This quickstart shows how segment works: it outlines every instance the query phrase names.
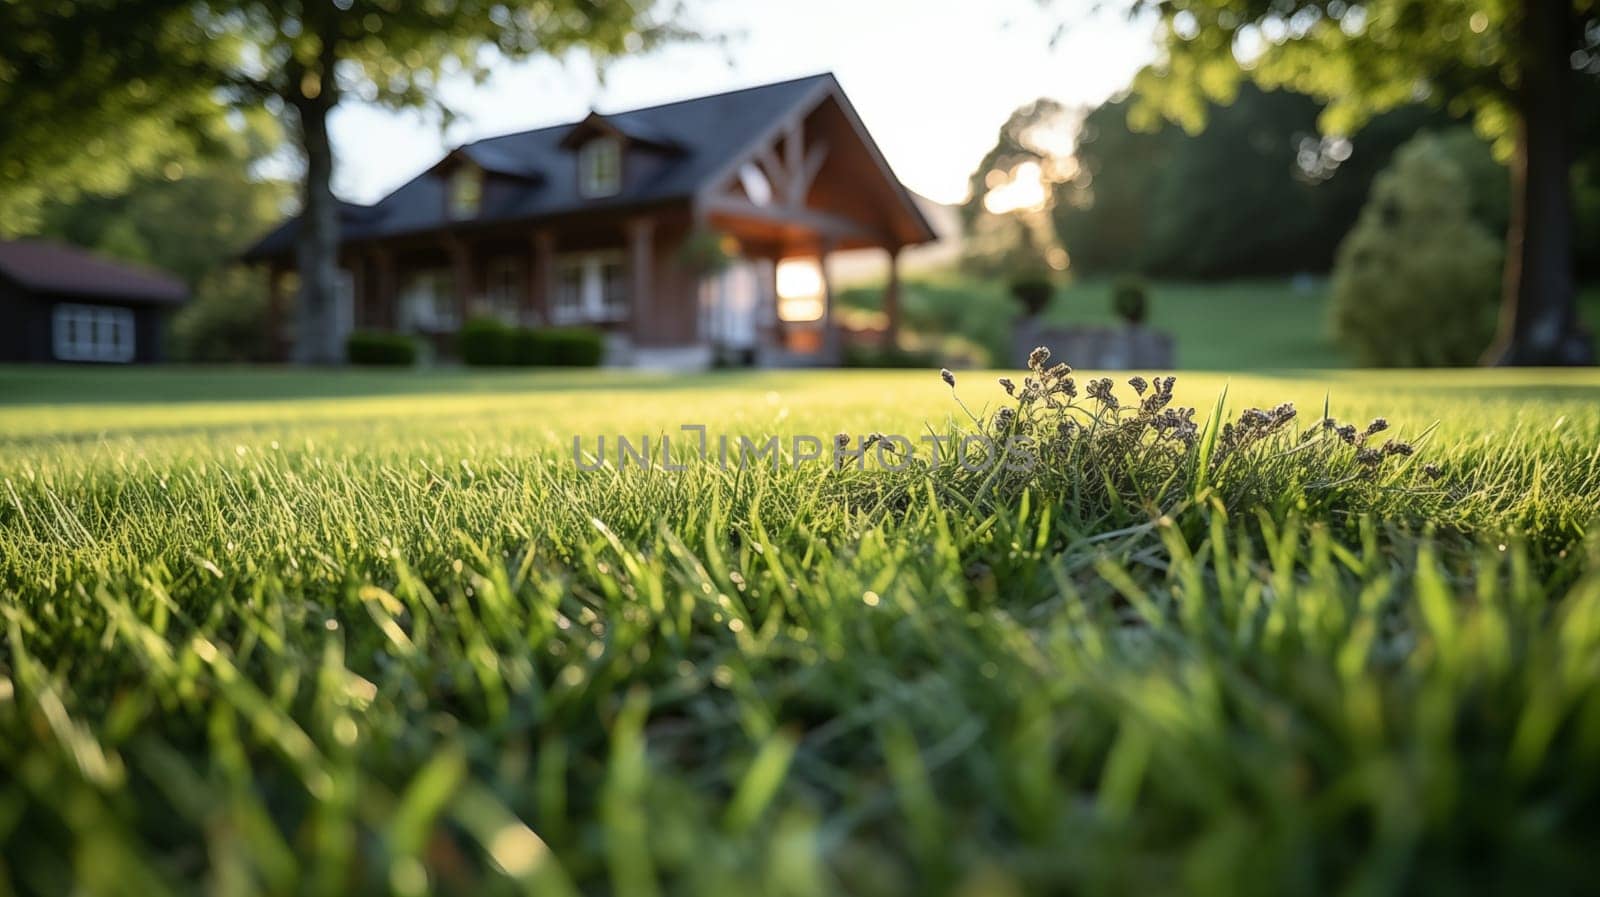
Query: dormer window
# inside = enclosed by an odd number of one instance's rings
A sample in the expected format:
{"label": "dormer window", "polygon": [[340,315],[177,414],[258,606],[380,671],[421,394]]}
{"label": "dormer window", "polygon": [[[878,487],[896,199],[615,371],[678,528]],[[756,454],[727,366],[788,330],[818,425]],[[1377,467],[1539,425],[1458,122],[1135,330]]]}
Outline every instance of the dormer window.
{"label": "dormer window", "polygon": [[621,188],[621,143],[616,137],[597,137],[590,140],[580,148],[578,158],[580,191],[583,196],[592,198],[615,195]]}
{"label": "dormer window", "polygon": [[455,169],[449,180],[449,192],[448,201],[450,216],[453,220],[462,220],[476,217],[480,212],[483,190],[483,171],[474,165],[464,164]]}

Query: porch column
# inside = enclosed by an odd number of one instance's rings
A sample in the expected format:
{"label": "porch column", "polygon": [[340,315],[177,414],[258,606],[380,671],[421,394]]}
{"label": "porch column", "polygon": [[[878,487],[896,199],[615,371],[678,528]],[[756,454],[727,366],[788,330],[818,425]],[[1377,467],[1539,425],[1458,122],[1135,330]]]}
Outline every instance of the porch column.
{"label": "porch column", "polygon": [[542,324],[551,324],[551,314],[554,292],[555,262],[555,242],[552,232],[541,230],[532,235],[532,254],[528,292],[528,307],[534,320]]}
{"label": "porch column", "polygon": [[270,263],[267,269],[268,302],[267,309],[265,354],[268,361],[281,363],[287,360],[286,343],[284,336],[284,323],[286,319],[284,280],[285,270],[279,263]]}
{"label": "porch column", "polygon": [[900,283],[898,267],[899,246],[888,248],[888,257],[889,265],[883,299],[883,309],[885,316],[885,323],[882,337],[883,347],[888,350],[893,350],[897,345],[900,311]]}
{"label": "porch column", "polygon": [[372,254],[376,272],[374,293],[370,298],[371,304],[370,313],[372,325],[392,330],[398,328],[399,318],[397,287],[397,277],[393,250],[386,247],[375,247]]}
{"label": "porch column", "polygon": [[471,312],[471,306],[475,290],[474,276],[471,251],[467,244],[458,237],[450,236],[447,240],[447,247],[451,263],[453,287],[455,292],[457,321],[458,327],[466,322]]}
{"label": "porch column", "polygon": [[829,273],[829,257],[833,248],[832,240],[822,242],[818,256],[818,266],[822,285],[823,301],[823,315],[822,319],[823,337],[823,357],[824,363],[837,366],[842,361],[842,340],[835,315],[833,290]]}
{"label": "porch column", "polygon": [[630,328],[633,344],[638,347],[646,342],[646,336],[650,331],[651,304],[653,297],[654,278],[653,265],[653,220],[646,218],[637,218],[627,221],[627,231],[629,254],[631,317]]}

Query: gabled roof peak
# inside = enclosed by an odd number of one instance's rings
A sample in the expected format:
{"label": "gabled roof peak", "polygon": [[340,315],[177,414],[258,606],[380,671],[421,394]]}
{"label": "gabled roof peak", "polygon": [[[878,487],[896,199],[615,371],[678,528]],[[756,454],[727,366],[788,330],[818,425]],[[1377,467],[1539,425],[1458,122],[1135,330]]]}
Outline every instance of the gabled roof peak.
{"label": "gabled roof peak", "polygon": [[595,136],[604,135],[619,137],[627,142],[670,153],[681,152],[684,148],[680,141],[646,126],[643,122],[621,120],[592,110],[582,119],[571,126],[558,144],[564,149],[574,149]]}

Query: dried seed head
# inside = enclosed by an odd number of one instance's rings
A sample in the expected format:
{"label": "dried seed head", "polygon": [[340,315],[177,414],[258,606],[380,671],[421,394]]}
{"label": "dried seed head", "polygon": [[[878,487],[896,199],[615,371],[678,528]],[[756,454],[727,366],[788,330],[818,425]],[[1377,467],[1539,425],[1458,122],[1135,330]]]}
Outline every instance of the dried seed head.
{"label": "dried seed head", "polygon": [[1444,472],[1440,465],[1430,462],[1424,465],[1423,470],[1424,474],[1430,479],[1437,480],[1443,476]]}
{"label": "dried seed head", "polygon": [[848,447],[850,443],[851,439],[850,435],[846,433],[840,433],[835,436],[834,441],[836,448],[841,449]]}
{"label": "dried seed head", "polygon": [[1133,388],[1138,395],[1143,396],[1148,387],[1148,383],[1143,377],[1135,376],[1128,380],[1128,384]]}
{"label": "dried seed head", "polygon": [[998,384],[1004,388],[1008,395],[1013,396],[1015,395],[1015,384],[1010,378],[1002,377],[998,379]]}
{"label": "dried seed head", "polygon": [[1050,356],[1050,350],[1046,347],[1041,346],[1033,349],[1028,358],[1028,367],[1035,371],[1041,371],[1044,365],[1048,360]]}
{"label": "dried seed head", "polygon": [[1008,429],[1015,420],[1015,411],[1008,407],[1002,407],[996,413],[993,420],[995,428],[1002,431]]}
{"label": "dried seed head", "polygon": [[955,378],[952,372],[946,368],[941,368],[940,373],[941,378],[949,387],[954,388],[955,384]]}

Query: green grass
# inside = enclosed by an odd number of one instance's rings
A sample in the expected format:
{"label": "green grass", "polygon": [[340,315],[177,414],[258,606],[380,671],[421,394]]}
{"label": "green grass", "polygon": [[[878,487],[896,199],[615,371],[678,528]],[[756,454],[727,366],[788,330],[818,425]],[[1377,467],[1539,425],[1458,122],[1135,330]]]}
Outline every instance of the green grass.
{"label": "green grass", "polygon": [[[610,372],[0,371],[0,893],[1032,894],[1581,892],[1600,824],[1600,574],[1600,372],[1494,371],[1189,376],[1177,393],[1205,419],[1225,386],[1230,409],[1295,400],[1308,424],[1327,402],[1341,420],[1384,415],[1420,452],[1378,480],[1314,481],[1281,445],[1164,486],[1142,478],[1153,464],[1053,469],[1027,489],[935,472],[834,471],[829,465],[720,471],[577,470],[571,437],[655,435],[694,422],[731,435],[942,431],[965,420],[934,373],[772,373],[661,378]],[[958,394],[980,414],[1003,398],[985,374],[959,372]]]}
{"label": "green grass", "polygon": [[[1149,285],[1149,324],[1176,336],[1177,367],[1190,370],[1233,371],[1351,367],[1354,359],[1332,339],[1328,326],[1328,290],[1326,280],[1311,280],[1302,288],[1282,279],[1214,283],[1154,282]],[[927,333],[958,333],[967,335],[996,358],[1009,351],[1011,321],[1019,308],[1000,281],[984,281],[953,273],[923,275],[905,283],[903,304],[908,327]],[[1061,286],[1044,315],[1048,321],[1062,325],[1113,325],[1110,281],[1089,278]],[[1600,287],[1590,287],[1581,294],[1580,309],[1592,331],[1600,332]],[[878,308],[881,287],[861,287],[844,292],[845,302],[859,307]]]}

